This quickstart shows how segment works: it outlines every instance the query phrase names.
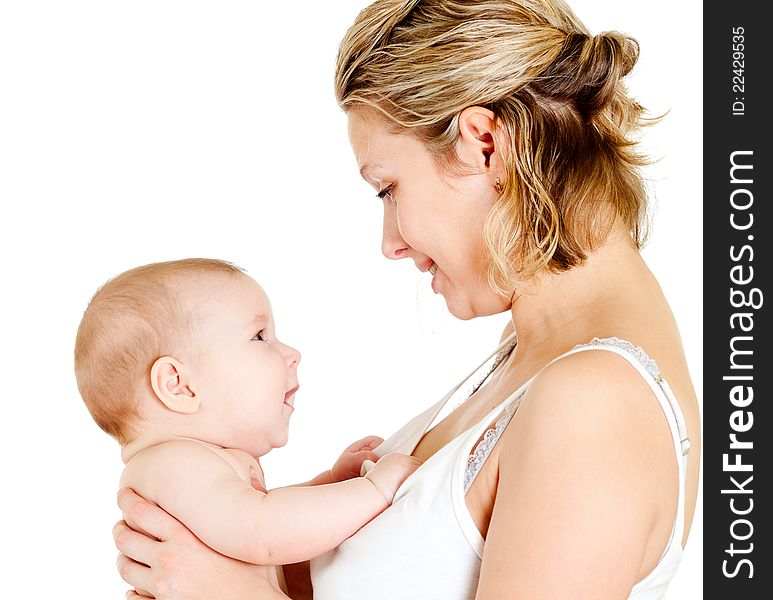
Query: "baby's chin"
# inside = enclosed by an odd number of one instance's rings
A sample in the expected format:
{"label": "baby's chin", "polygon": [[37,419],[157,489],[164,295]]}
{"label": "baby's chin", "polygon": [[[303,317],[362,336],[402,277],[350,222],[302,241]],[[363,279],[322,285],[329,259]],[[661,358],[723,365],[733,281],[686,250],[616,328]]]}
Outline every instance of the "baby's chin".
{"label": "baby's chin", "polygon": [[284,446],[288,443],[289,439],[289,425],[285,427],[283,431],[278,432],[271,438],[270,444],[272,449],[280,448]]}
{"label": "baby's chin", "polygon": [[284,446],[288,443],[289,439],[289,428],[285,431],[284,435],[279,438],[274,444],[274,448],[279,448]]}
{"label": "baby's chin", "polygon": [[[259,436],[255,433],[248,442],[244,440],[231,440],[232,445],[226,447],[241,450],[256,458],[267,455],[272,450],[285,446],[289,438],[289,433],[286,428],[284,432],[278,432],[267,438],[264,433]],[[260,443],[255,443],[255,439],[260,439]]]}

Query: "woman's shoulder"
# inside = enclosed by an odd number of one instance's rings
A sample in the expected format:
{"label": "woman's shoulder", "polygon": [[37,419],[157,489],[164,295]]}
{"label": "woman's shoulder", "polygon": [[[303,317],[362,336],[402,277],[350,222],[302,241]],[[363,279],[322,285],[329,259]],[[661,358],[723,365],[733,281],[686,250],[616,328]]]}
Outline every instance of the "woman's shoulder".
{"label": "woman's shoulder", "polygon": [[654,399],[651,383],[634,366],[631,360],[622,353],[606,351],[581,351],[565,355],[546,366],[533,380],[524,394],[519,411],[519,421],[539,423],[541,419],[550,419],[552,430],[563,425],[576,430],[584,426],[590,427],[596,435],[600,428],[616,428],[635,423],[646,413],[660,410],[659,403]]}
{"label": "woman's shoulder", "polygon": [[[673,446],[670,432],[661,407],[649,383],[626,358],[615,352],[601,351],[584,351],[569,354],[551,363],[536,376],[521,398],[517,414],[503,434],[499,459],[499,473],[502,483],[522,489],[538,489],[531,486],[523,487],[529,478],[539,472],[558,494],[569,493],[577,497],[593,498],[602,490],[619,490],[610,499],[609,511],[619,509],[620,493],[624,496],[630,510],[637,510],[640,517],[653,510],[652,495],[646,491],[661,482],[664,471],[673,468]],[[537,495],[544,494],[545,490],[537,490]]]}
{"label": "woman's shoulder", "polygon": [[668,497],[674,491],[663,485],[664,469],[674,468],[672,447],[660,405],[648,383],[626,358],[609,351],[581,351],[565,356],[548,365],[537,375],[522,396],[518,410],[499,442],[497,486],[490,531],[501,530],[497,536],[487,539],[487,544],[505,534],[544,557],[549,552],[556,564],[575,565],[579,572],[609,576],[609,569],[630,584],[638,580],[648,542]]}
{"label": "woman's shoulder", "polygon": [[519,460],[531,460],[530,468],[552,470],[560,460],[562,466],[585,472],[590,482],[603,476],[609,479],[619,478],[618,483],[637,481],[636,486],[648,478],[646,473],[659,468],[673,453],[669,429],[659,402],[655,397],[650,382],[622,354],[606,351],[585,351],[572,353],[549,364],[533,380],[521,398],[517,417],[505,431],[501,442],[503,446],[501,455],[505,461],[499,468],[506,468],[507,456],[520,456]]}
{"label": "woman's shoulder", "polygon": [[[583,549],[582,557],[573,552],[565,561],[578,561],[590,569],[602,563],[617,570],[637,567],[625,575],[630,584],[643,578],[656,564],[673,526],[679,488],[678,470],[672,433],[657,393],[658,379],[628,349],[617,351],[586,350],[563,355],[539,372],[522,396],[516,415],[502,436],[497,465],[498,475],[493,515],[530,509],[528,518],[511,534],[523,542],[525,535],[532,535],[527,544],[544,544],[545,551],[558,547]],[[504,518],[492,521],[492,527],[506,527]]]}

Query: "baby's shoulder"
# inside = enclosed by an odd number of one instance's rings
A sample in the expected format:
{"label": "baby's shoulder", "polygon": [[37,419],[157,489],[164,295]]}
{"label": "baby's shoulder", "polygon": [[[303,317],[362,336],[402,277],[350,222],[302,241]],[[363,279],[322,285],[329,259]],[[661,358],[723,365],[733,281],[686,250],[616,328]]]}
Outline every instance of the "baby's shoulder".
{"label": "baby's shoulder", "polygon": [[146,495],[154,496],[161,487],[179,485],[182,480],[194,478],[201,480],[237,477],[247,482],[250,482],[250,469],[243,452],[232,451],[194,440],[181,439],[169,441],[154,445],[140,451],[127,462],[121,478],[121,485],[144,491]]}
{"label": "baby's shoulder", "polygon": [[201,461],[205,464],[212,462],[218,462],[215,457],[220,456],[223,461],[223,455],[218,450],[223,450],[200,441],[191,439],[175,439],[152,445],[139,451],[128,461],[127,466],[174,465],[186,464],[195,461]]}

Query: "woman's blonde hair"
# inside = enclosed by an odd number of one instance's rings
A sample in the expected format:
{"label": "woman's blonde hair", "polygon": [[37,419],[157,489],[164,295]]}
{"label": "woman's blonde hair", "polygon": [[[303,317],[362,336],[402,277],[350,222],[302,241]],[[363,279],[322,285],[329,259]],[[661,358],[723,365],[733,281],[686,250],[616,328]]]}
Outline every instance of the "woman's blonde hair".
{"label": "woman's blonde hair", "polygon": [[588,251],[604,241],[617,217],[627,226],[637,247],[645,241],[646,191],[639,169],[649,161],[636,150],[633,134],[645,123],[642,107],[628,96],[621,79],[631,71],[638,58],[638,42],[616,31],[593,36],[561,0],[378,0],[361,12],[341,43],[336,67],[335,86],[337,101],[345,111],[370,107],[396,132],[408,132],[421,140],[444,168],[459,164],[454,150],[459,134],[459,114],[468,106],[483,106],[494,112],[504,144],[494,136],[495,152],[501,153],[506,174],[501,196],[488,216],[483,233],[491,256],[488,278],[492,289],[507,296],[541,268],[559,273],[583,262]]}

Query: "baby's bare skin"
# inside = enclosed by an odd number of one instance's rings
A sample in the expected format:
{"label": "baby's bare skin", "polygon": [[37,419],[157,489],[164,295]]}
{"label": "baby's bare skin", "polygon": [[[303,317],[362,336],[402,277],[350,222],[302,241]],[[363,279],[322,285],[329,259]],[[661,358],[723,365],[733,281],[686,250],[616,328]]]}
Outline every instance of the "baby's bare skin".
{"label": "baby's bare skin", "polygon": [[259,461],[244,451],[221,448],[195,440],[180,439],[157,444],[144,449],[130,457],[121,479],[121,487],[130,487],[177,518],[205,543],[222,554],[247,562],[266,566],[265,578],[276,590],[285,592],[279,565],[304,561],[334,548],[389,505],[400,483],[418,467],[418,460],[402,455],[388,455],[381,459],[367,476],[341,481],[266,490]]}
{"label": "baby's bare skin", "polygon": [[[306,483],[268,490],[258,458],[286,443],[298,385],[297,367],[301,353],[277,339],[269,300],[259,284],[233,267],[200,258],[149,265],[122,274],[101,288],[87,310],[79,346],[81,356],[79,386],[93,414],[107,431],[118,432],[125,466],[120,487],[131,488],[175,517],[206,545],[225,556],[258,566],[266,586],[265,597],[287,597],[280,565],[305,561],[335,548],[389,506],[399,486],[421,463],[415,458],[393,454],[379,458],[373,451],[383,440],[372,435],[350,445],[331,468]],[[378,461],[366,477],[359,476],[364,460]],[[114,374],[108,387],[95,385],[108,379],[105,374]]]}

